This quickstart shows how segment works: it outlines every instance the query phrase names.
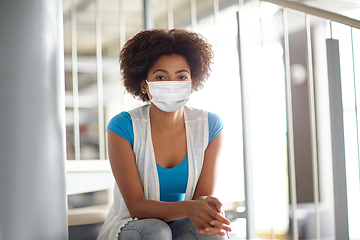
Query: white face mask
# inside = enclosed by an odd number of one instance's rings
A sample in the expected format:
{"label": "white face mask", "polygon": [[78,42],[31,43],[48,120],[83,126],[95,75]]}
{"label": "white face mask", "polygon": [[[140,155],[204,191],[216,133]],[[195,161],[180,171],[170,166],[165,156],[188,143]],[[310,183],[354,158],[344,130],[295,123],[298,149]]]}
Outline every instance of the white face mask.
{"label": "white face mask", "polygon": [[149,87],[149,92],[152,97],[150,100],[160,109],[166,112],[173,112],[179,109],[184,106],[189,99],[191,92],[191,81],[160,81],[150,82],[146,81]]}

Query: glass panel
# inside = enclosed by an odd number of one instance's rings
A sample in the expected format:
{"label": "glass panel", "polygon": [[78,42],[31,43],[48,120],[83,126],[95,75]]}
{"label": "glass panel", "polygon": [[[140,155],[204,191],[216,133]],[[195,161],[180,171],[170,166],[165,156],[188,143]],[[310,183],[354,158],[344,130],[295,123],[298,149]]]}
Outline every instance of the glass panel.
{"label": "glass panel", "polygon": [[238,53],[237,46],[237,24],[236,13],[238,9],[236,5],[226,8],[220,13],[218,26],[213,24],[213,8],[212,1],[209,1],[207,12],[209,15],[202,20],[203,24],[198,25],[198,31],[214,45],[215,57],[211,75],[202,90],[193,93],[187,105],[193,107],[207,110],[214,113],[218,114],[224,122],[224,141],[218,170],[217,185],[215,191],[215,195],[223,202],[225,211],[232,222],[233,230],[230,234],[232,239],[244,238],[246,232],[244,219],[238,218],[238,212],[242,212],[244,207],[244,182],[242,140],[242,127],[240,86]]}
{"label": "glass panel", "polygon": [[65,69],[64,75],[65,79],[65,89],[66,97],[65,95],[66,117],[66,141],[67,155],[67,159],[75,159],[74,136],[74,119],[72,107],[73,107],[73,100],[72,95],[73,91],[72,70],[71,53],[72,49],[71,28],[71,15],[70,17],[71,9],[71,0],[63,0],[63,20],[64,42],[64,53],[65,61],[64,65]]}
{"label": "glass panel", "polygon": [[173,12],[174,20],[174,27],[177,28],[183,28],[187,25],[190,30],[191,22],[191,0],[187,0],[185,1],[173,1],[174,9],[174,14]]}
{"label": "glass panel", "polygon": [[283,34],[282,14],[279,8],[271,4],[261,4],[261,9],[258,1],[244,5],[241,28],[242,74],[248,97],[248,110],[250,125],[250,135],[251,141],[247,144],[251,145],[251,160],[253,167],[253,184],[255,217],[255,226],[258,237],[265,238],[286,237],[289,226],[289,214],[288,177],[287,154],[285,92]]}
{"label": "glass panel", "polygon": [[295,11],[288,10],[289,41],[290,66],[291,80],[292,108],[293,121],[294,143],[295,168],[296,180],[297,209],[311,213],[307,215],[305,219],[303,219],[298,215],[299,235],[303,234],[302,225],[301,227],[302,221],[310,221],[315,222],[315,209],[314,198],[313,179],[312,154],[310,120],[309,95],[308,88],[307,51],[307,47],[305,14]]}
{"label": "glass panel", "polygon": [[203,0],[201,1],[197,0],[196,2],[197,22],[197,30],[200,31],[202,30],[200,29],[204,29],[213,25],[214,25],[214,15],[213,4],[213,0]]}
{"label": "glass panel", "polygon": [[[66,114],[66,146],[67,156],[67,160],[74,160],[75,158],[75,145],[74,140],[75,142],[74,129],[74,125],[73,127],[74,121],[74,115],[73,108],[71,108],[67,107],[65,112]],[[69,94],[65,97],[68,98]]]}
{"label": "glass panel", "polygon": [[[88,160],[99,159],[99,142],[98,119],[98,112],[95,98],[91,96],[87,96],[90,102],[94,102],[93,105],[87,108],[81,107],[79,112],[80,128],[80,139],[81,159]],[[80,98],[83,99],[84,95]]]}
{"label": "glass panel", "polygon": [[[330,38],[330,34],[329,21],[320,18],[312,17],[311,18],[312,50],[313,56],[314,82],[316,113],[317,147],[319,178],[319,187],[320,191],[319,196],[320,202],[319,206],[320,222],[320,232],[322,238],[335,238],[334,201],[333,169],[332,156],[332,147],[331,136],[330,115],[328,73],[327,58],[326,39]],[[314,232],[312,236],[316,236]]]}
{"label": "glass panel", "polygon": [[79,111],[80,143],[80,155],[81,159],[95,159],[99,158],[98,124],[97,103],[97,91],[96,84],[97,86],[96,65],[96,42],[95,3],[90,3],[85,12],[81,9],[77,8],[77,38],[78,68]]}
{"label": "glass panel", "polygon": [[[114,1],[109,0],[107,1],[103,1],[101,7],[102,22],[101,26],[102,30],[102,51],[103,81],[103,89],[104,111],[104,122],[105,142],[106,140],[106,128],[107,124],[110,120],[108,116],[109,109],[113,103],[113,101],[120,102],[118,97],[120,88],[120,81],[119,60],[118,60],[120,49],[120,16],[119,16],[123,6],[120,6],[121,2],[119,1],[114,2]],[[105,150],[106,160],[108,157],[107,144]]]}
{"label": "glass panel", "polygon": [[132,1],[125,0],[121,0],[123,1],[125,16],[125,21],[126,37],[125,41],[126,41],[134,36],[135,34],[144,29],[144,23],[143,4],[143,0],[130,0]]}
{"label": "glass panel", "polygon": [[[257,54],[251,57],[253,63],[258,62],[252,66],[252,71],[258,71],[254,79],[248,78],[251,91],[250,108],[252,128],[252,150],[254,165],[254,188],[257,188],[255,195],[255,216],[256,226],[259,234],[264,233],[266,237],[270,234],[274,236],[282,236],[286,235],[289,225],[288,220],[288,201],[287,145],[287,139],[285,97],[284,59],[282,19],[280,8],[272,4],[267,3],[261,4],[259,12],[260,16],[260,38],[256,43],[252,44],[253,48],[257,50]],[[262,66],[260,72],[258,66]]]}
{"label": "glass panel", "polygon": [[68,160],[75,159],[74,138],[74,125],[73,127],[74,118],[72,109],[73,105],[73,101],[72,94],[73,90],[72,71],[71,52],[71,48],[70,19],[64,15],[64,53],[65,61],[64,65],[65,69],[64,75],[65,79],[65,91],[66,121],[66,138],[67,158]]}
{"label": "glass panel", "polygon": [[[100,9],[101,13],[102,65],[103,72],[100,76],[103,80],[103,96],[98,96],[98,83],[96,53],[96,45],[95,2],[91,1],[86,4],[82,3],[77,3],[77,19],[76,23],[77,33],[77,51],[79,104],[79,108],[80,121],[79,125],[80,131],[80,159],[99,159],[99,118],[97,109],[98,107],[98,97],[105,97],[104,102],[105,128],[108,121],[113,114],[114,94],[123,91],[120,86],[120,79],[118,57],[120,49],[119,31],[119,1],[106,0],[101,2]],[[65,78],[67,117],[67,144],[68,154],[67,159],[75,159],[74,118],[73,87],[71,53],[71,30],[70,1],[64,1],[64,42],[65,64]],[[132,37],[136,33],[143,29],[143,9],[141,0],[124,1],[123,9],[126,14],[125,25],[127,31],[127,37]],[[119,107],[122,103],[117,94],[116,100]]]}
{"label": "glass panel", "polygon": [[354,73],[355,73],[356,66],[353,61],[353,52],[355,57],[359,57],[360,52],[354,52],[359,50],[355,47],[353,47],[352,41],[358,39],[358,31],[354,31],[354,39],[351,38],[351,28],[345,25],[333,23],[332,28],[333,38],[339,39],[340,55],[341,77],[342,91],[343,96],[344,124],[345,151],[348,201],[349,233],[349,234],[352,239],[360,237],[360,232],[357,226],[360,220],[359,216],[360,212],[359,201],[360,201],[359,174],[359,151],[357,118],[356,113],[357,110],[356,105],[356,101],[359,95],[355,95],[355,88],[358,83],[354,81],[355,79]]}
{"label": "glass panel", "polygon": [[[167,4],[167,0],[155,0],[157,1],[152,1],[152,4],[153,8],[152,8],[154,16],[154,28],[164,29],[168,29],[168,15]],[[177,1],[172,1],[175,2]]]}
{"label": "glass panel", "polygon": [[[352,164],[353,168],[349,167],[352,172],[352,179],[348,179],[348,182],[352,181],[350,186],[348,186],[348,194],[351,193],[352,197],[349,201],[349,213],[350,237],[352,239],[360,239],[360,229],[355,226],[359,223],[360,209],[359,205],[360,199],[359,173],[360,169],[359,157],[358,155],[358,160],[357,165],[354,159]],[[352,28],[352,35],[353,59],[354,77],[356,89],[356,100],[357,128],[357,140],[358,142],[357,149],[359,155],[360,142],[359,144],[360,130],[360,112],[359,114],[360,98],[360,45],[358,44],[360,41],[360,29]]]}
{"label": "glass panel", "polygon": [[[120,37],[119,6],[119,1],[109,0],[103,0],[101,6],[101,25],[102,33],[101,31],[102,45],[102,50],[104,78],[105,83],[105,73],[109,67],[107,60],[116,61],[116,64],[119,55],[120,47]],[[113,59],[108,59],[111,57]]]}
{"label": "glass panel", "polygon": [[[119,68],[119,63],[120,41],[119,37],[120,33],[120,29],[115,30],[115,26],[119,27],[119,20],[122,6],[114,5],[114,1],[108,0],[109,4],[106,5],[104,10],[103,15],[109,15],[104,19],[108,19],[103,24],[103,69],[104,91],[104,103],[105,127],[112,117],[119,113],[136,107],[142,104],[142,103],[126,93],[124,88],[121,82],[121,78]],[[125,41],[133,37],[137,33],[142,30],[144,25],[143,18],[143,0],[138,0],[130,1],[122,0],[123,4],[123,10],[125,14],[125,28],[126,34]],[[112,34],[112,38],[105,36],[108,33]],[[117,13],[114,12],[116,9]]]}

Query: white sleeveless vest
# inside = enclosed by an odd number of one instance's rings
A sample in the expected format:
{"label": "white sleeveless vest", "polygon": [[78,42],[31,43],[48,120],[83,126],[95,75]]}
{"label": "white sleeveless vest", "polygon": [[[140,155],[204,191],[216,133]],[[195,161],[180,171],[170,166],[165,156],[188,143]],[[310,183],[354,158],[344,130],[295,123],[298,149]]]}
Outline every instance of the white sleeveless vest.
{"label": "white sleeveless vest", "polygon": [[[160,200],[160,193],[159,182],[154,151],[152,143],[150,121],[149,113],[150,109],[150,105],[146,105],[129,111],[132,121],[134,136],[134,144],[133,149],[139,173],[144,191],[144,195],[146,199],[155,200]],[[185,200],[191,200],[194,194],[197,183],[201,173],[204,157],[204,153],[208,145],[209,132],[208,123],[208,116],[207,112],[202,110],[191,108],[184,106],[184,112],[188,157],[188,181],[185,196]],[[127,223],[137,219],[132,219],[116,183],[115,185],[114,196],[114,202],[104,223],[100,230],[97,240],[113,240],[117,239],[122,227],[126,225]]]}

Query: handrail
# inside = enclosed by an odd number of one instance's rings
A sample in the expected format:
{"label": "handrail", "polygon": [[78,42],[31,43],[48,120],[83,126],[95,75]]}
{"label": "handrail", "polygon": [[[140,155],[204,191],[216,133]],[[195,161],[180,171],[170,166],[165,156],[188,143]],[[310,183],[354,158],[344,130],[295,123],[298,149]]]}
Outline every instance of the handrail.
{"label": "handrail", "polygon": [[346,16],[328,11],[310,6],[300,3],[287,0],[261,0],[263,1],[271,3],[291,9],[303,12],[312,15],[330,20],[336,22],[344,24],[355,28],[360,29],[360,21]]}

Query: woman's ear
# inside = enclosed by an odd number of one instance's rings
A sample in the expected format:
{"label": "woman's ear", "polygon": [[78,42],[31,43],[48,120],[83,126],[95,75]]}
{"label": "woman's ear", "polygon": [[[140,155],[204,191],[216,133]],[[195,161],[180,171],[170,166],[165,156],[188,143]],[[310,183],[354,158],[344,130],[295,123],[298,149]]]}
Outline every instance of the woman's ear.
{"label": "woman's ear", "polygon": [[141,91],[144,95],[145,94],[147,93],[147,85],[146,80],[143,80],[140,85]]}

